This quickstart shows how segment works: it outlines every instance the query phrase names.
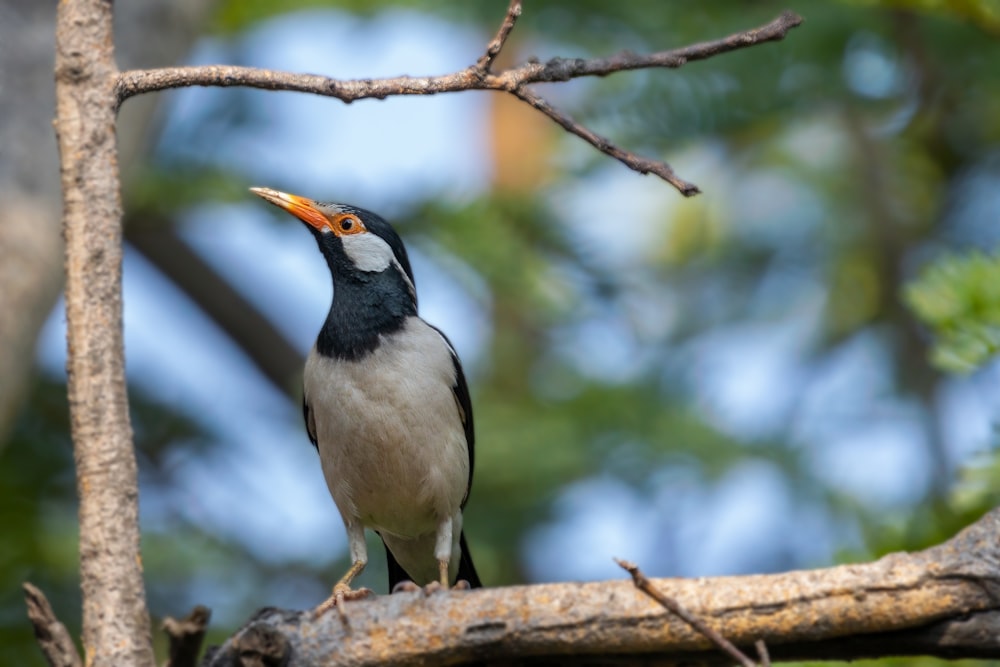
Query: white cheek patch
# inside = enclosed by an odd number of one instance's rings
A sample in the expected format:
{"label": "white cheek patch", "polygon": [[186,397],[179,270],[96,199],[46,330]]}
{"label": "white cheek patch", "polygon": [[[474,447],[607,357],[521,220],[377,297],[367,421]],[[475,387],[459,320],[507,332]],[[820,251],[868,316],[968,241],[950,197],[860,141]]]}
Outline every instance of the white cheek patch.
{"label": "white cheek patch", "polygon": [[388,244],[377,235],[370,233],[363,233],[341,237],[345,252],[350,260],[359,270],[367,272],[380,272],[388,268],[394,259],[393,251]]}

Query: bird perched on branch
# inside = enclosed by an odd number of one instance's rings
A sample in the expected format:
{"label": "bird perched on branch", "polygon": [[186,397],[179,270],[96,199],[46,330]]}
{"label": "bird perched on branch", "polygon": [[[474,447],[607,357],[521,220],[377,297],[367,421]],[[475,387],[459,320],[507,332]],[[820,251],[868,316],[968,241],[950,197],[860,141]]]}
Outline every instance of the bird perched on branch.
{"label": "bird perched on branch", "polygon": [[404,244],[388,222],[370,211],[346,205],[320,202],[266,188],[251,188],[252,192],[300,219],[312,232],[333,276],[333,303],[305,365],[303,409],[308,435],[317,448],[327,485],[345,523],[352,565],[316,613],[372,593],[366,589],[352,590],[349,585],[368,563],[364,528],[376,530],[386,547],[390,590],[404,582],[445,587],[457,582],[473,587],[481,586],[464,539],[462,513],[471,486],[474,456],[473,420],[468,388],[458,356],[444,334],[418,316],[415,284]]}

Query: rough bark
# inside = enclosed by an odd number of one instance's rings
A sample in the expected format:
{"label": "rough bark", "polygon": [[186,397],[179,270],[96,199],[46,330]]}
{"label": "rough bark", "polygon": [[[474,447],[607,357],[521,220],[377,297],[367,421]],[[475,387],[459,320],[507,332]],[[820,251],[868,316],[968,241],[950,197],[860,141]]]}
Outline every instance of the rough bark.
{"label": "rough bark", "polygon": [[154,662],[139,552],[137,466],[133,449],[125,384],[122,337],[121,266],[121,206],[115,134],[115,84],[117,73],[113,57],[111,0],[76,0],[60,2],[57,13],[56,52],[56,124],[63,193],[63,226],[66,245],[66,299],[68,338],[68,388],[79,497],[81,584],[83,595],[83,642],[87,665],[132,665],[153,667]]}
{"label": "rough bark", "polygon": [[[227,667],[246,664],[320,665],[439,665],[478,662],[577,664],[614,661],[618,664],[667,664],[681,662],[725,662],[730,659],[712,650],[708,640],[626,581],[579,584],[554,584],[435,594],[408,593],[349,603],[346,626],[334,612],[314,620],[311,612],[265,609],[203,662],[208,667]],[[872,563],[769,575],[655,581],[657,587],[753,656],[754,641],[764,639],[774,659],[842,659],[905,654],[1000,658],[1000,514],[998,508],[944,544],[913,554],[892,554]]]}

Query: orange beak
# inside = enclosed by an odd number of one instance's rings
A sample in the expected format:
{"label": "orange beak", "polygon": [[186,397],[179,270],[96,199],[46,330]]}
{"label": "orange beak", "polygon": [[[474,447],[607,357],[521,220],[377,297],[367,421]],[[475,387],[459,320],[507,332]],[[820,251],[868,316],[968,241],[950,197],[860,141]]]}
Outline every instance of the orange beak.
{"label": "orange beak", "polygon": [[319,231],[330,225],[330,221],[320,209],[318,204],[310,199],[263,187],[251,187],[250,191],[276,206],[290,213]]}

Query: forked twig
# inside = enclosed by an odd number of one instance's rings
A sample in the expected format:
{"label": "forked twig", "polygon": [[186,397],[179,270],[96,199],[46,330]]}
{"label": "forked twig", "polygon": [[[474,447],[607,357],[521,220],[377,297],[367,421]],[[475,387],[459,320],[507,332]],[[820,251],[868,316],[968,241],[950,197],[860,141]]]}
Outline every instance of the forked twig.
{"label": "forked twig", "polygon": [[507,13],[493,40],[488,44],[486,52],[476,63],[476,68],[484,74],[488,74],[494,61],[501,51],[515,24],[521,13],[521,0],[512,0],[508,8]]}

